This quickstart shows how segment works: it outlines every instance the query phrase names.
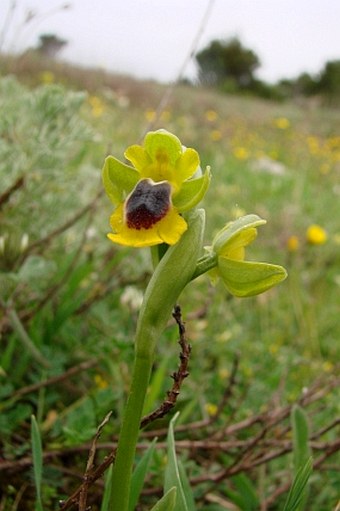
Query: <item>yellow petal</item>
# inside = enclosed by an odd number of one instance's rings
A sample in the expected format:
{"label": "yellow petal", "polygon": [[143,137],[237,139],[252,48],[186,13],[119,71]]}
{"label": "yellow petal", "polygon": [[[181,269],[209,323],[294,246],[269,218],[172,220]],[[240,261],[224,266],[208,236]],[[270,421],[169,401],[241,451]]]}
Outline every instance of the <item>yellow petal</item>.
{"label": "yellow petal", "polygon": [[179,240],[182,235],[187,229],[187,224],[183,217],[178,214],[177,210],[173,206],[168,213],[155,227],[157,227],[158,233],[162,241],[170,245],[174,245]]}
{"label": "yellow petal", "polygon": [[257,236],[257,229],[252,227],[240,232],[234,237],[230,243],[225,249],[221,251],[221,255],[225,255],[230,259],[239,260],[243,260],[245,256],[245,247],[253,242]]}
{"label": "yellow petal", "polygon": [[141,172],[143,168],[144,168],[151,163],[151,161],[147,154],[142,146],[138,145],[133,145],[129,147],[125,151],[124,155],[132,164],[139,172]]}
{"label": "yellow petal", "polygon": [[180,186],[184,181],[193,176],[200,164],[199,154],[194,149],[188,148],[183,153],[177,161],[176,164],[176,176],[175,174],[176,183]]}

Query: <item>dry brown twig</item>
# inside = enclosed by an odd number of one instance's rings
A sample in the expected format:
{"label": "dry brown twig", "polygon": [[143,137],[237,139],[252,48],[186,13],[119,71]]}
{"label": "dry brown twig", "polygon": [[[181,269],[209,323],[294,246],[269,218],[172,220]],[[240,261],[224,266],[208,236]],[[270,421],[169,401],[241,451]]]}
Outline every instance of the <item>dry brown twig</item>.
{"label": "dry brown twig", "polygon": [[172,388],[168,391],[165,399],[161,405],[154,411],[142,419],[141,424],[142,429],[156,420],[163,417],[175,406],[180,390],[182,384],[185,378],[189,375],[188,370],[188,364],[191,351],[191,347],[186,338],[185,324],[182,321],[180,306],[176,305],[174,309],[173,316],[178,326],[180,338],[179,343],[181,350],[179,357],[180,357],[180,364],[178,370],[171,375],[174,381]]}
{"label": "dry brown twig", "polygon": [[83,477],[83,482],[79,496],[79,511],[86,511],[87,497],[88,490],[91,483],[90,478],[91,474],[94,469],[94,462],[96,451],[97,446],[97,442],[105,425],[108,423],[112,412],[109,412],[106,416],[102,422],[98,427],[90,449],[87,463],[85,473]]}
{"label": "dry brown twig", "polygon": [[24,186],[25,181],[24,176],[19,176],[15,182],[3,193],[0,196],[0,210],[10,199],[14,192],[15,192],[19,189]]}

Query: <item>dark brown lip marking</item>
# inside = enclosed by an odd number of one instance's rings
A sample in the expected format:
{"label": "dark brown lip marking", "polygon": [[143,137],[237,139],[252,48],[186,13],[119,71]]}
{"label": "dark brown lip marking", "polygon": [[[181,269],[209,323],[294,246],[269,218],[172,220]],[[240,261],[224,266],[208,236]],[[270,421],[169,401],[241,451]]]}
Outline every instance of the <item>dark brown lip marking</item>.
{"label": "dark brown lip marking", "polygon": [[171,202],[170,198],[171,190],[171,185],[167,182],[154,183],[151,179],[144,179],[139,181],[134,189],[126,201],[125,210],[127,226],[136,230],[145,229],[149,229],[163,218],[164,218],[169,210]]}

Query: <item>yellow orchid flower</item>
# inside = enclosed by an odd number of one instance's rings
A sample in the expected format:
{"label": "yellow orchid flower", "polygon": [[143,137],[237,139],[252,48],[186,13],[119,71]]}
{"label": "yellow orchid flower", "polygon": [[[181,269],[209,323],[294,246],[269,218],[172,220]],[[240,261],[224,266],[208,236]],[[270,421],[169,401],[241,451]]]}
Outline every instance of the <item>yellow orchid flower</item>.
{"label": "yellow orchid flower", "polygon": [[116,243],[136,247],[152,246],[163,243],[173,246],[187,229],[187,223],[181,214],[197,205],[204,195],[209,185],[210,179],[210,169],[206,168],[205,174],[193,177],[196,173],[200,172],[200,162],[198,153],[194,149],[184,148],[178,138],[164,129],[146,134],[143,145],[131,145],[125,152],[126,159],[130,161],[132,166],[127,165],[110,156],[106,159],[103,171],[103,181],[106,192],[115,206],[115,210],[111,216],[110,223],[113,233],[108,234],[109,239]]}
{"label": "yellow orchid flower", "polygon": [[239,297],[246,297],[259,294],[269,289],[283,280],[287,277],[287,272],[282,266],[261,262],[245,261],[245,247],[254,241],[257,236],[257,228],[267,222],[256,215],[247,215],[227,224],[216,236],[213,241],[212,247],[207,247],[207,252],[217,257],[217,264],[210,272],[213,281],[220,277],[228,291],[232,294]]}

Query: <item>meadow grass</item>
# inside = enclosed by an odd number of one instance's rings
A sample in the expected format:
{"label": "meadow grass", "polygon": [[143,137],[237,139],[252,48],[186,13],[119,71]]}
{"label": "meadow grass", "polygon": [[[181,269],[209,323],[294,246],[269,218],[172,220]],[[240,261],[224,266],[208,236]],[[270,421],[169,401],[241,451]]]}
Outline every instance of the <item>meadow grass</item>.
{"label": "meadow grass", "polygon": [[[214,414],[230,377],[234,356],[240,357],[233,397],[219,416],[216,428],[294,402],[316,381],[326,382],[334,378],[339,368],[339,269],[340,223],[339,218],[340,112],[309,104],[277,103],[220,94],[179,84],[166,107],[156,119],[156,109],[166,87],[59,65],[48,69],[13,61],[10,69],[34,89],[4,75],[1,79],[0,103],[5,115],[1,116],[0,214],[2,311],[0,317],[2,330],[1,371],[1,431],[2,457],[14,463],[1,483],[3,510],[14,509],[18,493],[22,490],[29,509],[33,509],[34,495],[33,482],[26,485],[14,462],[30,454],[29,422],[33,413],[40,427],[45,451],[65,451],[58,463],[45,463],[42,482],[42,499],[47,509],[57,499],[69,496],[75,484],[64,466],[81,475],[85,464],[80,445],[88,445],[103,417],[113,409],[111,425],[102,435],[108,441],[117,430],[129,383],[133,349],[133,338],[140,298],[151,270],[147,251],[115,247],[106,238],[111,205],[102,195],[95,199],[101,188],[100,170],[107,153],[121,158],[126,147],[141,140],[147,128],[164,128],[176,134],[185,145],[199,150],[202,166],[211,165],[213,180],[204,202],[208,217],[206,243],[210,245],[213,235],[227,222],[250,212],[267,219],[255,243],[247,249],[247,258],[285,265],[290,276],[283,284],[261,296],[242,300],[230,297],[221,285],[213,287],[208,278],[200,278],[183,293],[181,305],[192,347],[190,374],[178,399],[179,425],[206,419]],[[290,455],[247,473],[247,480],[231,479],[226,488],[218,487],[220,494],[239,509],[254,509],[269,496],[285,477],[292,463]],[[146,412],[156,407],[171,384],[167,376],[176,368],[178,355],[177,331],[171,327],[160,342]],[[339,479],[334,455],[327,470],[314,473],[308,510],[335,509]],[[308,413],[313,432],[333,423],[339,412],[339,391],[333,388]],[[214,468],[215,461],[186,452],[185,464],[191,477]],[[14,311],[27,336],[46,362],[45,367],[23,343],[22,332],[9,313]],[[156,450],[151,468],[155,487],[161,483],[158,469],[164,465],[164,452]],[[79,371],[53,384],[39,386],[40,382],[53,378],[78,365]],[[255,496],[251,504],[238,500],[246,485],[250,485]],[[200,503],[208,487],[207,481],[195,490]],[[23,176],[24,182],[6,198],[4,193]],[[142,510],[151,508],[152,497],[145,495]],[[336,431],[332,428],[322,441],[334,441]],[[199,509],[224,509],[206,501]],[[234,458],[232,453],[220,453],[226,465]],[[280,496],[270,509],[283,508]],[[3,74],[9,70],[8,60],[0,65]],[[37,384],[35,392],[28,389],[30,384]],[[89,362],[84,371],[79,364]],[[77,91],[87,88],[85,95]]]}

